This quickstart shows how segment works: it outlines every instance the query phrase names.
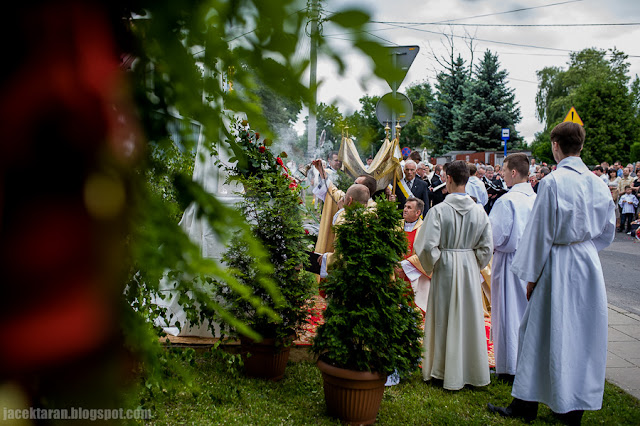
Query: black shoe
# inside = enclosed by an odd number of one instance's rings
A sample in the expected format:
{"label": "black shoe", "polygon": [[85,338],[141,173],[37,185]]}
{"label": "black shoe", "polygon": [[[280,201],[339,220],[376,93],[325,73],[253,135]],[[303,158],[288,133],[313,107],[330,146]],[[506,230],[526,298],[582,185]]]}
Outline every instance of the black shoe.
{"label": "black shoe", "polygon": [[525,401],[515,398],[508,407],[499,407],[489,403],[487,405],[488,410],[493,413],[497,413],[504,417],[516,417],[521,418],[526,422],[531,422],[535,420],[537,416],[538,403],[536,402]]}
{"label": "black shoe", "polygon": [[496,378],[497,378],[498,381],[501,381],[509,384],[513,384],[515,377],[514,375],[506,374],[498,374]]}
{"label": "black shoe", "polygon": [[581,420],[584,413],[584,410],[577,410],[564,413],[557,413],[553,412],[554,417],[555,417],[565,425],[578,426],[581,424]]}

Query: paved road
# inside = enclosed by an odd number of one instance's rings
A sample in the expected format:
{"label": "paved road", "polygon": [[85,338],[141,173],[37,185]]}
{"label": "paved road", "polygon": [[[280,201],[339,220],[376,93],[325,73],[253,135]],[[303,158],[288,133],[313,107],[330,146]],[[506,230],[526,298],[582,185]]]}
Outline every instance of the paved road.
{"label": "paved road", "polygon": [[599,253],[603,268],[604,273],[608,299],[610,304],[623,309],[636,315],[640,315],[640,241],[634,242],[633,238],[623,233],[616,233],[615,240],[610,246]]}

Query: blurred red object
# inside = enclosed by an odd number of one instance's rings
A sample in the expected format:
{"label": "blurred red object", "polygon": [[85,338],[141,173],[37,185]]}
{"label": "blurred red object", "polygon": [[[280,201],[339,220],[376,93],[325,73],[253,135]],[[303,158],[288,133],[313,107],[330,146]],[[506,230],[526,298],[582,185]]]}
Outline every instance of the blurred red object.
{"label": "blurred red object", "polygon": [[[3,135],[0,145],[0,269],[3,275],[0,290],[0,328],[3,345],[0,355],[0,378],[15,378],[27,373],[53,367],[98,352],[118,335],[117,305],[123,282],[123,242],[126,229],[126,204],[119,195],[127,196],[126,166],[135,160],[140,135],[132,119],[120,68],[120,56],[114,43],[112,23],[99,2],[41,2],[12,12],[11,19],[12,42],[18,54],[2,73],[0,107]],[[108,183],[104,185],[88,185],[96,181]]]}

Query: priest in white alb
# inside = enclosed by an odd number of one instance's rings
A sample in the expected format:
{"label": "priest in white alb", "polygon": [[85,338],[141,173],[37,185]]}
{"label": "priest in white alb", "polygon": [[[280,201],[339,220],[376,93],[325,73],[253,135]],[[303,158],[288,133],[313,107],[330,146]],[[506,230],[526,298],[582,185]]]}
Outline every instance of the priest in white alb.
{"label": "priest in white alb", "polygon": [[585,410],[597,410],[601,408],[604,389],[607,352],[608,312],[604,278],[598,252],[612,243],[615,232],[615,207],[606,184],[587,168],[579,156],[585,139],[585,131],[579,124],[563,121],[550,132],[552,153],[558,165],[556,170],[540,181],[534,206],[512,264],[512,271],[521,279],[527,282],[527,295],[529,302],[520,326],[517,365],[512,392],[514,399],[508,407],[498,407],[488,403],[489,410],[506,417],[519,417],[529,421],[536,419],[539,402],[546,404],[563,423],[579,424]]}
{"label": "priest in white alb", "polygon": [[493,250],[491,228],[488,217],[482,207],[474,202],[464,191],[470,173],[464,161],[452,161],[446,167],[446,186],[449,194],[443,202],[430,209],[421,230],[416,237],[414,248],[426,275],[432,274],[425,322],[424,355],[422,366],[424,380],[441,379],[445,389],[458,390],[466,385],[481,386],[489,385],[490,380],[486,336],[482,303],[482,291],[479,278],[481,269],[489,263]]}
{"label": "priest in white alb", "polygon": [[512,383],[516,369],[519,327],[528,303],[526,296],[527,282],[520,279],[511,271],[511,264],[521,239],[530,237],[523,233],[533,207],[536,195],[528,181],[529,160],[525,153],[514,153],[505,158],[503,165],[505,182],[510,189],[508,193],[497,199],[489,216],[492,227],[494,250],[492,277],[491,306],[491,334],[494,345],[495,367],[499,379]]}

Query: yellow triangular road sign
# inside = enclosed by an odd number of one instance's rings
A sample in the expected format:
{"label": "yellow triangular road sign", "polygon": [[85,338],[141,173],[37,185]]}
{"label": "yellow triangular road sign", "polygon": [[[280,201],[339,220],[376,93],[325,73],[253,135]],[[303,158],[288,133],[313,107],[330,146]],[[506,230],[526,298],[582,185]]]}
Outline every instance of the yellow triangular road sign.
{"label": "yellow triangular road sign", "polygon": [[584,125],[582,121],[578,115],[574,107],[572,106],[567,115],[563,121],[564,122],[573,122],[578,124],[582,126],[584,126]]}

